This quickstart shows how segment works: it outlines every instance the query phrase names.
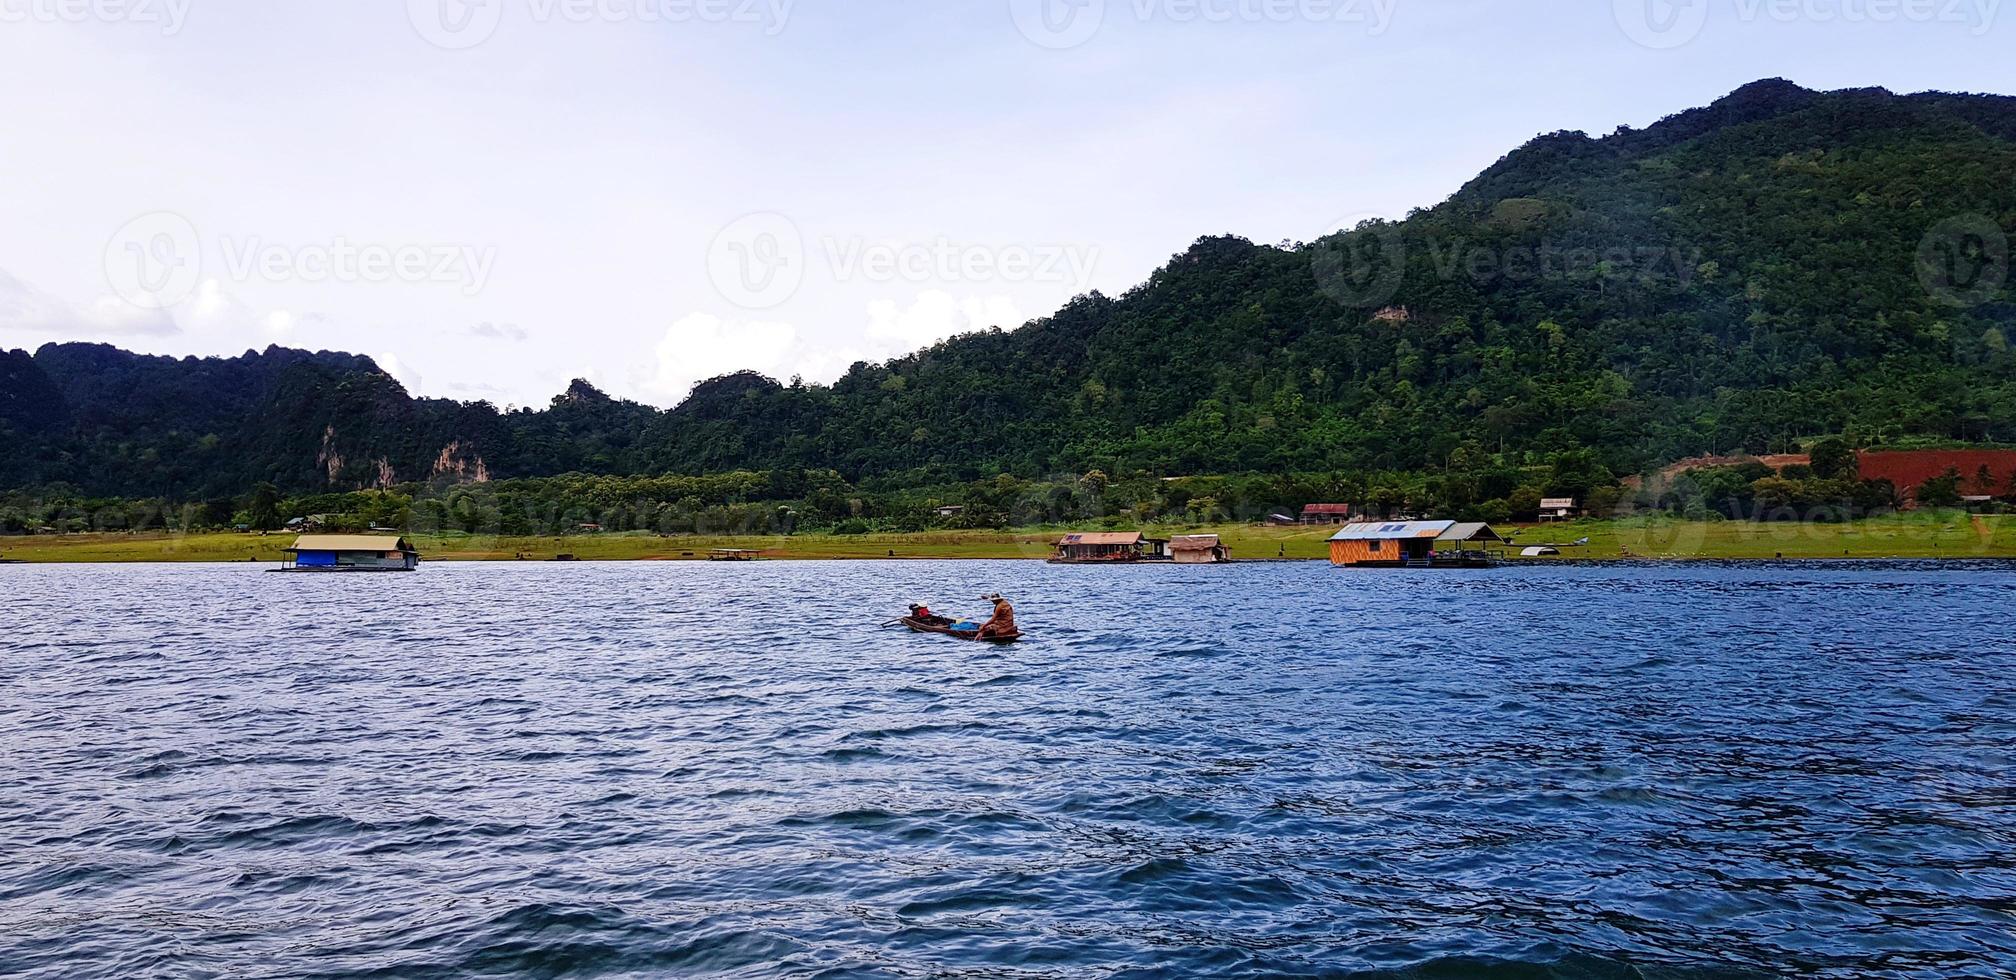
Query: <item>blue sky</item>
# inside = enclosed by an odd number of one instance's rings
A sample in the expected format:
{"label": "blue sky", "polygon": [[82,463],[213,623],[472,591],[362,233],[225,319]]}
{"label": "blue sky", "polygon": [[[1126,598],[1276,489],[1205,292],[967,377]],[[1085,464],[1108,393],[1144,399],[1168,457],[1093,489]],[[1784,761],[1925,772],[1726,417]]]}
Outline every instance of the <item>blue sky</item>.
{"label": "blue sky", "polygon": [[272,344],[369,353],[421,395],[540,405],[580,375],[617,394],[669,406],[696,380],[741,367],[829,382],[856,359],[882,359],[950,334],[1044,316],[1077,292],[1126,290],[1201,234],[1306,240],[1355,219],[1434,204],[1511,148],[1544,131],[1643,125],[1767,76],[1811,86],[2016,92],[2015,29],[1999,0],[1595,0],[1571,4],[1405,0],[991,0],[895,4],[794,0],[365,0],[335,4],[254,0],[0,0],[0,87],[6,106],[0,164],[0,347],[83,339],[167,354],[231,354]]}

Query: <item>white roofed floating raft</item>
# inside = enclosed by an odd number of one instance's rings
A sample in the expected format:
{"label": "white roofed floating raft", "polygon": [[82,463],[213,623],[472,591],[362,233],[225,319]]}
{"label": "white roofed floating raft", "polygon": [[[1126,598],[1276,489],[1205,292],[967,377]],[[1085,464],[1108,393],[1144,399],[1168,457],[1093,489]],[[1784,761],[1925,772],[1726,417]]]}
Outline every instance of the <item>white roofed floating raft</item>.
{"label": "white roofed floating raft", "polygon": [[416,570],[421,556],[404,537],[393,535],[302,535],[288,548],[280,572],[399,572]]}
{"label": "white roofed floating raft", "polygon": [[1331,561],[1341,567],[1374,567],[1469,568],[1494,567],[1499,561],[1488,549],[1491,544],[1506,544],[1505,539],[1487,524],[1476,522],[1460,523],[1453,521],[1368,521],[1346,526],[1330,539]]}

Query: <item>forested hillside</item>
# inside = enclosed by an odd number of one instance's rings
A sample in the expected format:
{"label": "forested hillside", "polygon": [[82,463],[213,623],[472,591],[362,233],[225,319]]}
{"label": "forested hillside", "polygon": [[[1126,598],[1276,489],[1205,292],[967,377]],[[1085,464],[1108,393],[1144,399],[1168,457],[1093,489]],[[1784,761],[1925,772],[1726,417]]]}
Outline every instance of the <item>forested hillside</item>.
{"label": "forested hillside", "polygon": [[1710,106],[1600,138],[1557,132],[1518,148],[1438,206],[1308,243],[1261,245],[1232,237],[1203,237],[1124,296],[1087,295],[1020,329],[967,335],[882,365],[858,365],[830,388],[739,374],[705,383],[671,412],[614,400],[580,382],[539,412],[411,397],[365,357],[274,349],[230,359],[154,359],[91,344],[0,354],[0,487],[63,483],[97,494],[200,499],[265,482],[300,492],[581,472],[613,475],[823,471],[893,487],[1092,471],[1173,475],[1441,469],[1482,456],[1531,464],[1584,448],[1619,475],[1701,452],[1761,451],[1827,432],[1866,446],[1918,439],[2016,442],[2016,321],[2004,231],[2016,227],[2016,98],[1864,90],[1818,93],[1778,80],[1755,83]]}

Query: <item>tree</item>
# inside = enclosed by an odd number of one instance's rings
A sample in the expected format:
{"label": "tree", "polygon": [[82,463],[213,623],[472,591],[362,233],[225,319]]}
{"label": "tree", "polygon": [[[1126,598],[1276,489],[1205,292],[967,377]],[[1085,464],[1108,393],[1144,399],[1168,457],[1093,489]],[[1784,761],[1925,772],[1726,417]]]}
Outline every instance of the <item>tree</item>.
{"label": "tree", "polygon": [[1834,436],[1817,442],[1810,451],[1812,471],[1821,479],[1851,479],[1857,476],[1859,471],[1859,461],[1856,453],[1845,440]]}
{"label": "tree", "polygon": [[1961,506],[1963,502],[1960,490],[1961,478],[1956,468],[1949,467],[1945,474],[1928,480],[1921,484],[1916,493],[1916,499],[1920,506],[1938,508],[1949,508]]}
{"label": "tree", "polygon": [[280,490],[270,482],[261,482],[253,488],[247,507],[250,526],[256,530],[276,530],[282,527],[283,519],[279,511]]}

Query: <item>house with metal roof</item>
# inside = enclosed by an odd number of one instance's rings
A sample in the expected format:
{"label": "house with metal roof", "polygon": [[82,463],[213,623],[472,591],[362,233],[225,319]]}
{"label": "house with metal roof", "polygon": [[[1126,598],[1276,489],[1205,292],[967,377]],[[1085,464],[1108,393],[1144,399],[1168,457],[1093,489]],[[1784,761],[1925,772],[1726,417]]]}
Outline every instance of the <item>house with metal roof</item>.
{"label": "house with metal roof", "polygon": [[1335,565],[1347,567],[1482,567],[1495,563],[1487,547],[1492,543],[1504,543],[1504,539],[1486,524],[1448,521],[1372,521],[1347,526],[1330,539],[1331,560]]}
{"label": "house with metal roof", "polygon": [[1169,556],[1167,549],[1168,541],[1148,538],[1140,532],[1086,532],[1067,534],[1055,544],[1052,556],[1049,560],[1053,563],[1098,563],[1131,562],[1147,560],[1166,560]]}
{"label": "house with metal roof", "polygon": [[1335,503],[1313,503],[1305,506],[1301,512],[1300,523],[1307,525],[1336,524],[1344,524],[1349,522],[1354,512],[1351,504]]}
{"label": "house with metal roof", "polygon": [[372,572],[411,571],[417,568],[420,555],[405,538],[395,535],[303,535],[288,549],[281,570],[293,572]]}
{"label": "house with metal roof", "polygon": [[1582,515],[1578,501],[1570,496],[1560,498],[1546,498],[1541,501],[1538,517],[1542,522],[1572,520]]}

